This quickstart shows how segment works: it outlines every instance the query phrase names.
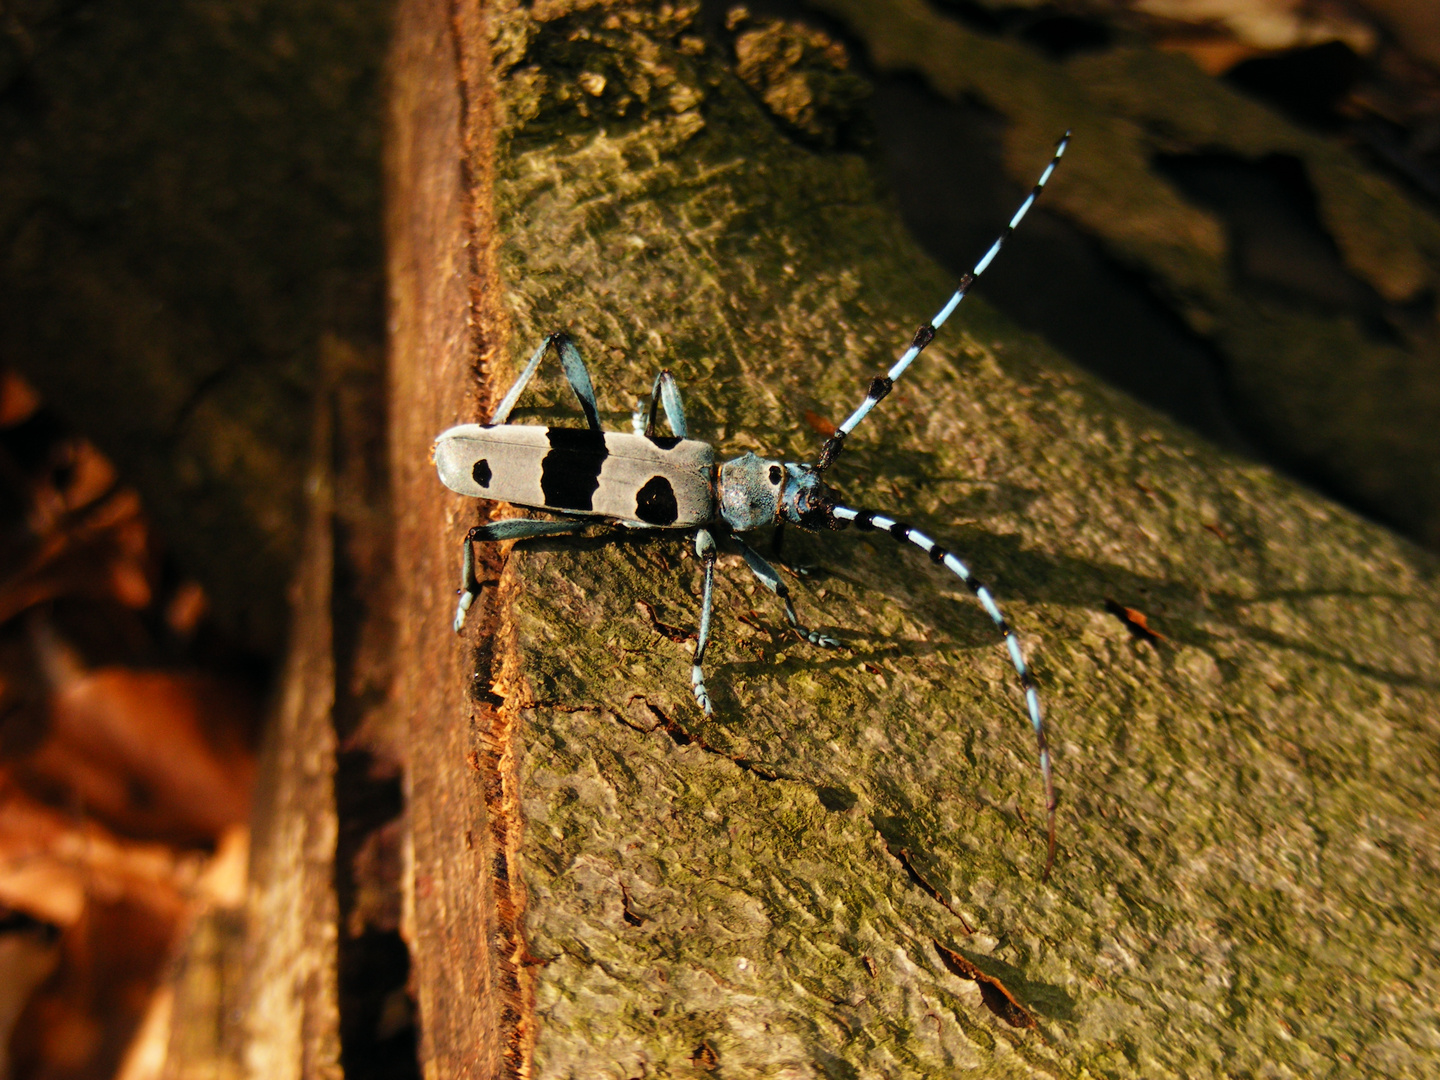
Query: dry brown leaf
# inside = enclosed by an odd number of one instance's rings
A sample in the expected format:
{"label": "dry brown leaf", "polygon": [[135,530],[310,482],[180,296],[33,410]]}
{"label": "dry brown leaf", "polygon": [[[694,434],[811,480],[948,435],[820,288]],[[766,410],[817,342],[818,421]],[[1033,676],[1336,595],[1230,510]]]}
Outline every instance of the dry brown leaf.
{"label": "dry brown leaf", "polygon": [[1239,63],[1258,55],[1264,55],[1265,51],[1231,37],[1208,37],[1181,36],[1159,40],[1156,45],[1167,52],[1187,54],[1198,66],[1212,76],[1221,76]]}
{"label": "dry brown leaf", "polygon": [[208,599],[202,587],[196,581],[185,581],[175,588],[165,608],[165,622],[174,633],[182,637],[188,637],[194,633],[209,609]]}
{"label": "dry brown leaf", "polygon": [[174,991],[170,986],[162,984],[154,993],[139,1028],[127,1049],[114,1080],[161,1080],[168,1055],[171,1021],[174,1002]]}
{"label": "dry brown leaf", "polygon": [[204,862],[199,856],[181,856],[165,845],[122,840],[95,823],[78,823],[26,795],[0,777],[0,904],[52,925],[67,927],[79,923],[91,899],[135,903],[168,920],[179,916]]}
{"label": "dry brown leaf", "polygon": [[12,370],[0,370],[0,427],[12,426],[29,418],[39,407],[39,396],[27,382]]}
{"label": "dry brown leaf", "polygon": [[1147,617],[1144,612],[1121,604],[1115,600],[1106,598],[1105,609],[1120,620],[1135,638],[1155,642],[1168,640],[1163,635],[1149,627]]}
{"label": "dry brown leaf", "polygon": [[69,443],[65,486],[61,492],[66,508],[73,512],[98,501],[113,489],[117,480],[117,471],[108,459],[86,440],[76,439]]}
{"label": "dry brown leaf", "polygon": [[804,412],[804,418],[808,426],[819,435],[826,437],[834,435],[837,430],[836,425],[827,417],[807,408]]}
{"label": "dry brown leaf", "polygon": [[1362,56],[1370,53],[1376,45],[1376,33],[1368,23],[1345,15],[1334,9],[1322,11],[1304,0],[1134,0],[1131,6],[1142,13],[1169,21],[1209,28],[1222,28],[1241,42],[1258,49],[1275,51],[1319,44],[1331,41],[1343,41]]}
{"label": "dry brown leaf", "polygon": [[256,762],[248,749],[237,744],[215,747],[208,733],[246,731],[255,705],[242,689],[208,675],[108,667],[60,679],[51,701],[51,724],[48,738],[25,761],[26,768],[74,791],[90,806],[124,829],[178,839],[211,839],[247,819]]}
{"label": "dry brown leaf", "polygon": [[50,977],[60,960],[60,948],[50,928],[32,924],[28,927],[19,925],[0,926],[0,1077],[12,1076],[9,1064],[9,1047],[14,1026],[37,987]]}

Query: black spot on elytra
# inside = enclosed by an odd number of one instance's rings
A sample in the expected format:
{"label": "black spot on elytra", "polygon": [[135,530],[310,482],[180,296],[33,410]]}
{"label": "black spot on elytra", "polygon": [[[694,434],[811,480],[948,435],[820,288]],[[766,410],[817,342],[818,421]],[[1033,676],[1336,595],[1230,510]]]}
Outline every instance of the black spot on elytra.
{"label": "black spot on elytra", "polygon": [[599,478],[608,453],[603,432],[588,429],[548,428],[547,433],[550,449],[542,460],[540,484],[546,507],[590,512],[593,508],[593,496],[599,485]]}
{"label": "black spot on elytra", "polygon": [[472,476],[477,485],[483,488],[488,488],[492,475],[492,471],[487,460],[482,458],[476,462],[472,470]]}
{"label": "black spot on elytra", "polygon": [[666,478],[656,475],[643,485],[637,494],[636,503],[636,517],[647,524],[663,526],[673,524],[678,515],[677,500],[672,486]]}

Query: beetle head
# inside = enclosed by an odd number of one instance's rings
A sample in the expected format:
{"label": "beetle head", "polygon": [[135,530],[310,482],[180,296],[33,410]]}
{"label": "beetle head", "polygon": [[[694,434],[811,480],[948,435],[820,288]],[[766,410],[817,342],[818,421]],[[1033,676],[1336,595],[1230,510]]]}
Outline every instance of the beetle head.
{"label": "beetle head", "polygon": [[760,458],[751,452],[721,464],[719,478],[719,500],[721,517],[735,532],[744,532],[783,522],[810,529],[839,527],[832,514],[835,498],[813,467]]}

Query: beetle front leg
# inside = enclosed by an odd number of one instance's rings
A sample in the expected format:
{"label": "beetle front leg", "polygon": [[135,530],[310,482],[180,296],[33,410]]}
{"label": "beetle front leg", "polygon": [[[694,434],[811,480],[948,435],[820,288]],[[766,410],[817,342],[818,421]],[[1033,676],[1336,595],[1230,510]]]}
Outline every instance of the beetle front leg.
{"label": "beetle front leg", "polygon": [[474,567],[475,562],[472,535],[468,534],[462,542],[462,582],[453,623],[453,631],[457,634],[461,632],[469,609],[478,595],[480,586],[476,577]]}
{"label": "beetle front leg", "polygon": [[786,586],[772,566],[740,537],[735,535],[734,539],[752,572],[761,583],[781,600],[787,620],[792,628],[807,642],[825,648],[838,647],[840,643],[836,638],[809,628],[800,622]]}

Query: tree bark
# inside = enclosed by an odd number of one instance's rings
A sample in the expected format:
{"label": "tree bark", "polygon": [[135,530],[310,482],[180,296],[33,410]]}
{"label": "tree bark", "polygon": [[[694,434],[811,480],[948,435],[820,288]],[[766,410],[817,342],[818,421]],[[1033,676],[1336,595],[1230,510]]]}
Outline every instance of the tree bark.
{"label": "tree bark", "polygon": [[[386,170],[390,323],[389,444],[394,563],[391,734],[366,736],[404,759],[409,878],[404,920],[426,1077],[476,1077],[1100,1075],[1146,1077],[1278,1073],[1424,1076],[1435,1069],[1440,960],[1435,950],[1437,720],[1440,715],[1440,579],[1434,557],[1260,467],[1228,457],[1089,378],[986,307],[981,286],[850,442],[831,476],[854,504],[893,511],[955,549],[990,583],[1035,663],[1061,789],[1060,858],[1048,882],[1038,768],[1014,677],[990,622],[952,578],[881,534],[790,536],[791,556],[822,569],[792,584],[802,618],[844,639],[833,653],[800,644],[733,550],[722,555],[708,668],[717,715],[699,714],[687,679],[701,573],[687,537],[595,536],[486,548],[482,593],[460,638],[450,633],[461,536],[494,507],[446,493],[428,460],[432,437],[451,424],[480,419],[545,332],[568,328],[591,365],[606,426],[619,429],[662,366],[680,379],[693,433],[721,449],[809,462],[821,442],[804,415],[841,417],[955,285],[915,248],[878,184],[854,114],[855,85],[823,34],[768,22],[773,64],[743,81],[732,56],[750,25],[707,39],[691,6],[402,2],[393,44]],[[347,858],[302,860],[258,861],[252,943],[269,893],[301,874],[323,922],[329,877],[346,878]],[[332,1010],[323,981],[301,1011],[324,1022],[312,1045],[345,1056],[345,980]],[[566,387],[551,371],[524,402],[524,422],[576,422]],[[1009,156],[1027,175],[1045,164],[1051,130],[1019,129]],[[280,797],[265,805],[324,834],[324,806]],[[321,713],[328,670],[322,657],[290,666]],[[323,804],[325,767],[287,749],[271,774],[314,777]],[[324,1073],[336,1057],[284,1042],[297,1075]],[[309,745],[322,757],[350,743],[315,724]],[[1065,202],[1066,161],[1046,196]],[[341,945],[351,907],[336,888]]]}
{"label": "tree bark", "polygon": [[[459,540],[475,512],[438,486],[429,452],[438,431],[483,412],[482,382],[500,338],[496,289],[490,278],[493,84],[482,12],[476,5],[407,0],[399,8],[393,61],[387,219],[391,313],[391,444],[396,523],[398,621],[395,660],[397,709],[408,729],[408,806],[413,867],[410,938],[427,1076],[501,1076],[520,1072],[530,1019],[519,976],[523,949],[509,880],[517,814],[512,733],[502,725],[490,686],[489,659],[495,614],[492,590],[475,610],[478,637],[457,637],[448,630],[458,576]],[[493,558],[481,576],[493,579]]]}
{"label": "tree bark", "polygon": [[[262,759],[263,787],[259,793],[251,861],[250,938],[247,965],[245,1065],[252,1075],[278,1078],[340,1078],[339,908],[335,890],[335,858],[339,831],[336,800],[335,658],[332,617],[334,578],[334,517],[332,477],[319,469],[311,478],[311,518],[300,560],[294,598],[295,618],[282,695]],[[322,423],[317,462],[327,462],[331,434]]]}
{"label": "tree bark", "polygon": [[[606,424],[620,427],[661,366],[681,379],[693,431],[723,448],[811,460],[820,440],[801,421],[806,409],[838,416],[953,285],[918,253],[887,206],[863,155],[806,141],[783,97],[742,85],[723,49],[697,35],[693,9],[554,4],[435,15],[429,55],[452,83],[441,124],[398,119],[391,219],[396,490],[402,501],[404,707],[410,719],[416,961],[427,1067],[437,1075],[830,1075],[1209,1074],[1329,1067],[1420,1075],[1434,1062],[1423,1037],[1437,1004],[1436,958],[1426,945],[1435,829],[1419,809],[1434,797],[1437,593],[1431,558],[1261,469],[1231,460],[1089,380],[972,299],[849,446],[834,474],[855,503],[891,508],[962,550],[994,587],[1036,661],[1062,786],[1061,859],[1048,883],[1036,769],[1009,669],[986,618],[939,573],[888,542],[849,534],[800,539],[795,554],[829,572],[795,586],[801,615],[846,639],[836,654],[799,645],[732,553],[723,557],[709,667],[718,714],[702,718],[689,693],[684,629],[695,619],[699,570],[683,538],[556,541],[502,551],[461,646],[446,631],[457,540],[485,507],[440,494],[427,470],[427,440],[449,423],[485,415],[462,382],[475,363],[492,395],[548,330],[568,328],[591,363]],[[1052,131],[1019,132],[1012,156],[1039,171]],[[540,417],[564,413],[566,393],[553,378],[536,385]],[[1037,1020],[1014,1027],[997,982]]]}

